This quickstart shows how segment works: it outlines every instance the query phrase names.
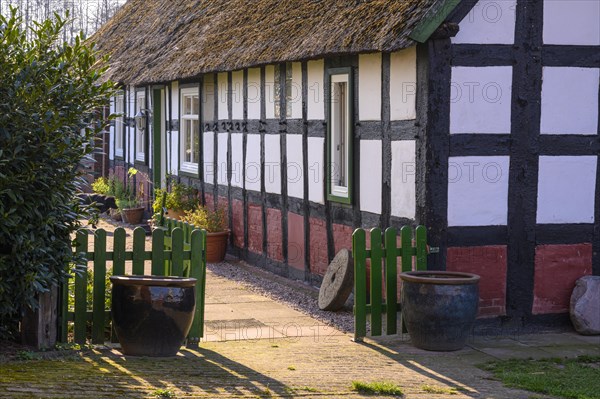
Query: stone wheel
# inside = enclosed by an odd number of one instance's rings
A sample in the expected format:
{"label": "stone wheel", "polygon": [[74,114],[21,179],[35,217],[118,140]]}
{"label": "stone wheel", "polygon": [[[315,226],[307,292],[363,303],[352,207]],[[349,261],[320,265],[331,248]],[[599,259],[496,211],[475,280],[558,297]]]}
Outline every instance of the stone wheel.
{"label": "stone wheel", "polygon": [[318,305],[321,310],[335,311],[341,309],[352,291],[354,277],[353,260],[350,251],[346,249],[342,249],[334,258],[328,267],[319,291]]}

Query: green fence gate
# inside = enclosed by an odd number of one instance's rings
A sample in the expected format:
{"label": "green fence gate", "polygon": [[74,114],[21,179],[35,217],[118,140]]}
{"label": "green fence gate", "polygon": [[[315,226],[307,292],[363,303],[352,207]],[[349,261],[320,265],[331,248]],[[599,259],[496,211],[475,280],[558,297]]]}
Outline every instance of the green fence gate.
{"label": "green fence gate", "polygon": [[[88,246],[89,231],[85,230],[78,231],[75,241],[75,252],[87,261],[85,268],[79,265],[79,270],[74,277],[74,283],[63,284],[60,312],[60,340],[68,343],[68,323],[73,321],[73,342],[85,345],[91,323],[91,343],[96,344],[103,344],[105,340],[105,331],[107,323],[110,319],[110,310],[105,307],[107,288],[106,284],[107,264],[112,261],[112,275],[125,275],[126,262],[131,261],[132,275],[143,275],[146,261],[151,261],[151,275],[168,276],[192,277],[197,279],[196,292],[196,308],[193,323],[187,339],[188,346],[195,346],[203,336],[206,276],[206,232],[202,230],[192,230],[189,226],[184,229],[175,226],[170,229],[158,228],[153,231],[152,236],[151,250],[145,250],[146,231],[138,226],[133,232],[132,250],[126,250],[126,231],[122,228],[115,229],[113,236],[113,251],[107,251],[107,232],[102,229],[96,230],[93,235],[94,240],[92,251]],[[91,310],[88,301],[88,270],[93,271]],[[69,302],[74,304],[73,309],[69,307]]]}
{"label": "green fence gate", "polygon": [[[354,282],[354,309],[355,327],[354,340],[361,341],[367,334],[367,315],[370,315],[370,336],[383,336],[383,315],[385,315],[385,334],[392,335],[397,333],[397,326],[401,309],[398,299],[398,258],[400,258],[402,272],[414,270],[426,270],[428,249],[427,243],[426,230],[424,226],[415,227],[413,239],[413,229],[408,226],[403,226],[400,231],[399,244],[396,228],[388,228],[383,235],[381,229],[375,228],[370,230],[370,249],[367,249],[366,239],[367,233],[362,229],[356,229],[353,234]],[[366,268],[370,259],[370,271]],[[371,279],[367,288],[367,278]]]}

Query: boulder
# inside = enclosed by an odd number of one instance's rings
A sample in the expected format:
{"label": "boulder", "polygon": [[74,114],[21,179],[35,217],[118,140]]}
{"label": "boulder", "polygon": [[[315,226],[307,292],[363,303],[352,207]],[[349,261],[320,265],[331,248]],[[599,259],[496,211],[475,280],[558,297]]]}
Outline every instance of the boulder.
{"label": "boulder", "polygon": [[584,276],[577,280],[570,301],[570,316],[576,331],[583,335],[596,335],[600,334],[600,276]]}

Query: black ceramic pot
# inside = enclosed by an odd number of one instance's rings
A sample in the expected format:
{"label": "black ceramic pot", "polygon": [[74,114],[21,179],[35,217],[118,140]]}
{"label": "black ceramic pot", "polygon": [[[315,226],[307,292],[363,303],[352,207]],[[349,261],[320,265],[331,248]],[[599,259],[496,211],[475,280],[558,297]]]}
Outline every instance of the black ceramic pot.
{"label": "black ceramic pot", "polygon": [[112,293],[112,314],[113,326],[124,354],[138,356],[175,356],[183,343],[191,327],[195,309],[195,291],[196,279],[190,278],[152,276],[113,276],[109,278],[113,284]]}
{"label": "black ceramic pot", "polygon": [[427,271],[415,271],[401,273],[402,285],[401,300],[402,314],[413,345],[422,349],[436,351],[452,351],[461,349],[465,344],[474,324],[477,315],[479,298],[479,276],[470,273]]}

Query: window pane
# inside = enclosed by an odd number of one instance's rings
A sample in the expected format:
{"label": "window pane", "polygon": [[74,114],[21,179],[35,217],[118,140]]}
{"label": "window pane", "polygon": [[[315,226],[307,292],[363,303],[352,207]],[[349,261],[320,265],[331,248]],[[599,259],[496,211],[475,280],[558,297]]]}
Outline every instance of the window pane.
{"label": "window pane", "polygon": [[193,122],[192,120],[192,133],[193,141],[192,162],[197,163],[199,162],[199,137],[198,126],[198,122],[194,120]]}
{"label": "window pane", "polygon": [[347,122],[348,118],[347,111],[348,106],[347,87],[347,82],[334,82],[332,86],[331,108],[332,140],[331,153],[332,151],[332,181],[336,186],[343,187],[348,187],[347,170],[347,160],[348,154],[347,141],[348,129]]}
{"label": "window pane", "polygon": [[191,125],[192,121],[187,119],[185,120],[184,121],[184,130],[183,134],[184,140],[184,161],[187,162],[191,162],[192,152],[190,136],[191,129]]}
{"label": "window pane", "polygon": [[198,115],[199,113],[199,100],[198,96],[193,96],[192,99],[192,112],[194,115]]}

